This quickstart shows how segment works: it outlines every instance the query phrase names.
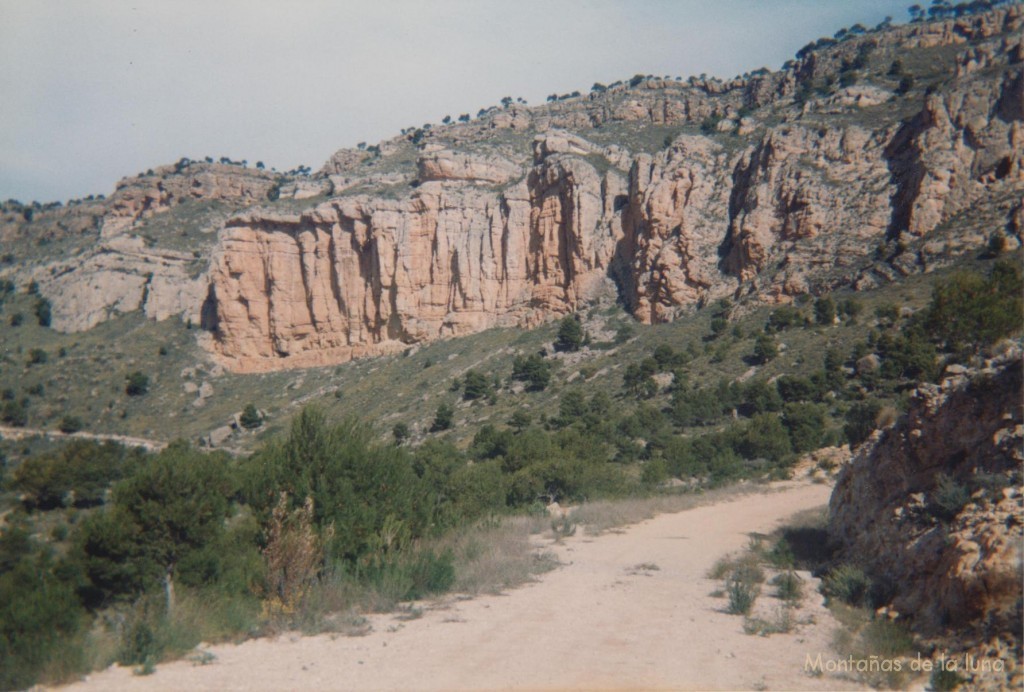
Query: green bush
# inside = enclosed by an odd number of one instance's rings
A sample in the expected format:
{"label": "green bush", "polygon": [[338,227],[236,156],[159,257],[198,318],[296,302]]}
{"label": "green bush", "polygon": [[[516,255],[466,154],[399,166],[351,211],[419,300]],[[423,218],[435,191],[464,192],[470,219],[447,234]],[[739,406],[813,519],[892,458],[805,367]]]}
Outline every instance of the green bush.
{"label": "green bush", "polygon": [[874,348],[882,357],[880,375],[889,380],[933,381],[938,373],[937,352],[934,346],[928,339],[923,329],[916,325],[910,325],[897,334],[882,334],[876,343]]}
{"label": "green bush", "polygon": [[955,671],[950,670],[940,667],[934,669],[929,678],[929,689],[935,692],[952,692],[960,687],[967,680]]}
{"label": "green bush", "polygon": [[579,350],[583,344],[585,335],[582,325],[579,320],[575,315],[568,315],[560,321],[557,336],[554,345],[556,351],[571,352]]}
{"label": "green bush", "polygon": [[803,324],[805,320],[799,309],[791,306],[782,306],[772,311],[765,327],[765,331],[770,333],[782,331]]}
{"label": "green bush", "polygon": [[621,325],[617,329],[613,342],[617,345],[623,344],[630,340],[635,334],[635,330],[629,323]]}
{"label": "green bush", "polygon": [[788,431],[793,450],[798,453],[806,452],[818,449],[822,446],[826,423],[826,415],[822,407],[816,404],[804,402],[796,403],[787,403],[783,412],[783,423]]}
{"label": "green bush", "polygon": [[521,409],[516,409],[511,416],[508,422],[509,426],[518,432],[520,432],[528,427],[531,423],[532,419],[529,413]]}
{"label": "green bush", "polygon": [[736,439],[734,446],[736,452],[747,459],[766,459],[772,462],[780,462],[793,452],[789,435],[780,418],[775,414],[758,414],[753,417]]}
{"label": "green bush", "polygon": [[380,592],[387,600],[394,601],[421,599],[425,596],[447,592],[455,584],[454,556],[449,552],[438,554],[428,550],[410,554],[400,554],[373,561],[361,571],[362,578]]}
{"label": "green bush", "polygon": [[432,432],[438,432],[450,429],[453,425],[454,411],[451,406],[445,403],[441,403],[436,410],[434,418],[430,430]]}
{"label": "green bush", "polygon": [[774,338],[767,334],[763,333],[756,336],[753,352],[753,357],[754,361],[760,364],[765,364],[777,357],[778,353],[778,347]]}
{"label": "green bush", "polygon": [[138,466],[138,470],[114,486],[112,506],[88,518],[77,537],[77,549],[90,586],[86,589],[91,604],[100,603],[110,598],[133,595],[170,586],[179,578],[186,583],[203,583],[214,567],[209,562],[218,558],[214,547],[221,544],[235,486],[226,454],[201,454],[180,440]]}
{"label": "green bush", "polygon": [[514,360],[512,378],[526,383],[526,390],[531,392],[542,391],[548,386],[551,376],[551,365],[543,358],[535,353],[524,358],[517,355]]}
{"label": "green bush", "polygon": [[651,485],[659,485],[669,478],[669,474],[667,465],[664,459],[659,457],[651,460],[644,464],[641,474],[641,479],[644,484]]}
{"label": "green bush", "polygon": [[407,441],[411,435],[411,431],[408,425],[403,422],[397,422],[392,429],[392,434],[396,444],[401,445]]}
{"label": "green bush", "polygon": [[845,415],[844,433],[851,446],[855,447],[868,439],[877,426],[877,419],[883,407],[880,401],[873,399],[853,405]]}
{"label": "green bush", "polygon": [[473,400],[485,398],[491,393],[490,383],[485,375],[475,370],[470,370],[465,374],[463,386],[463,398],[466,400]]}
{"label": "green bush", "polygon": [[921,321],[925,331],[950,352],[974,352],[1006,336],[1020,332],[1024,324],[1024,281],[1020,267],[1008,260],[995,263],[989,278],[975,273],[959,273],[935,287],[929,307],[924,313]]}
{"label": "green bush", "polygon": [[727,581],[726,588],[728,599],[727,613],[745,615],[749,613],[760,591],[760,589],[757,583],[743,580],[733,576]]}
{"label": "green bush", "polygon": [[802,598],[803,592],[802,581],[796,573],[790,570],[779,574],[771,582],[776,588],[776,595],[779,599],[790,602],[799,602]]}
{"label": "green bush", "polygon": [[970,489],[946,474],[939,474],[936,479],[935,489],[931,493],[931,499],[928,509],[932,515],[944,521],[952,521],[970,500]]}
{"label": "green bush", "polygon": [[19,466],[11,477],[8,487],[22,494],[24,503],[30,508],[48,510],[68,503],[81,508],[100,504],[112,484],[130,474],[141,462],[143,455],[137,450],[129,450],[115,443],[109,442],[101,444],[90,440],[73,440],[58,450],[30,457]]}
{"label": "green bush", "polygon": [[27,361],[27,365],[44,364],[48,361],[48,354],[44,349],[34,348],[29,351],[29,356]]}
{"label": "green bush", "polygon": [[27,400],[21,401],[7,400],[0,411],[0,420],[13,427],[26,427],[28,420]]}
{"label": "green bush", "polygon": [[818,399],[821,395],[820,388],[808,378],[796,375],[783,375],[778,378],[775,383],[778,393],[782,400],[790,402],[812,401]]}
{"label": "green bush", "polygon": [[250,430],[258,428],[263,424],[263,418],[254,404],[249,402],[243,410],[239,418],[239,422],[243,428]]}
{"label": "green bush", "polygon": [[844,564],[832,570],[823,580],[822,589],[828,598],[838,600],[852,606],[864,606],[869,605],[872,583],[870,579],[861,568],[848,564]]}
{"label": "green bush", "polygon": [[71,415],[67,415],[61,418],[59,425],[59,429],[62,433],[69,434],[75,433],[81,431],[84,427],[84,423],[79,417]]}
{"label": "green bush", "polygon": [[76,596],[74,582],[62,579],[53,560],[29,539],[24,528],[7,523],[0,534],[0,689],[24,689],[33,685],[44,670],[56,666],[69,674],[84,668],[82,650],[72,642],[84,624],[84,613]]}
{"label": "green bush", "polygon": [[149,392],[150,381],[148,376],[141,372],[137,371],[130,373],[127,377],[127,382],[125,392],[130,396],[142,396]]}
{"label": "green bush", "polygon": [[623,388],[626,393],[639,399],[649,399],[657,393],[657,385],[652,375],[657,371],[657,365],[654,359],[646,359],[640,363],[630,363],[625,369],[623,377]]}
{"label": "green bush", "polygon": [[501,463],[498,459],[460,467],[452,473],[446,484],[446,498],[450,501],[449,523],[469,520],[505,509],[509,489],[509,478],[501,471]]}
{"label": "green bush", "polygon": [[829,295],[816,299],[814,306],[815,319],[818,324],[828,326],[832,325],[836,316],[836,305]]}
{"label": "green bush", "polygon": [[675,352],[673,348],[666,344],[660,344],[653,350],[652,357],[658,366],[660,371],[664,371],[679,367],[685,364],[686,360],[685,354]]}
{"label": "green bush", "polygon": [[49,300],[39,297],[36,301],[34,308],[34,312],[37,318],[38,324],[42,327],[47,327],[51,326],[52,314],[51,304]]}
{"label": "green bush", "polygon": [[732,403],[731,399],[740,401],[739,407],[742,413],[749,415],[781,411],[783,407],[783,399],[777,386],[761,379],[751,381],[736,394],[731,394],[727,397],[720,394],[715,398],[728,405]]}
{"label": "green bush", "polygon": [[861,635],[866,649],[877,656],[890,658],[905,655],[912,652],[913,646],[913,637],[905,625],[891,620],[886,617],[876,617],[868,623]]}
{"label": "green bush", "polygon": [[243,464],[243,495],[250,503],[262,523],[266,524],[273,508],[277,506],[282,492],[287,494],[290,511],[303,507],[308,497],[313,502],[315,527],[321,531],[333,526],[333,535],[327,546],[327,556],[353,564],[374,551],[386,523],[391,526],[400,525],[411,540],[423,535],[435,508],[427,487],[404,448],[378,441],[370,429],[350,419],[330,426],[319,409],[306,408],[294,419],[289,434],[285,439],[270,442]]}

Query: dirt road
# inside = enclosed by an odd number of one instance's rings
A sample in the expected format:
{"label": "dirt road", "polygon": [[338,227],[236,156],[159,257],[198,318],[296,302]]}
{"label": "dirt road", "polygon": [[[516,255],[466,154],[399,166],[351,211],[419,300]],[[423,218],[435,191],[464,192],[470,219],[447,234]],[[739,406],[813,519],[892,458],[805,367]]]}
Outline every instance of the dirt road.
{"label": "dirt road", "polygon": [[64,433],[60,431],[43,429],[0,426],[0,439],[18,440],[38,436],[58,440],[66,440],[83,439],[101,442],[114,442],[131,447],[141,447],[151,452],[159,451],[166,447],[167,443],[150,439],[133,437],[116,434],[90,433],[82,431],[73,433]]}
{"label": "dirt road", "polygon": [[[70,687],[74,690],[315,690],[650,689],[857,689],[848,681],[810,676],[803,670],[807,656],[828,653],[834,625],[818,594],[809,588],[801,616],[814,619],[791,633],[764,637],[744,634],[742,617],[724,613],[725,601],[709,594],[722,586],[704,575],[719,557],[747,546],[750,532],[768,532],[793,513],[827,503],[830,487],[804,484],[655,518],[616,534],[570,538],[555,547],[565,565],[529,585],[504,595],[452,601],[426,608],[422,618],[403,622],[393,615],[375,616],[371,634],[361,637],[284,637],[211,647],[216,661],[203,667],[184,661],[159,666],[155,674],[141,678],[122,668],[112,668]],[[778,606],[768,587],[758,602],[767,613]]]}

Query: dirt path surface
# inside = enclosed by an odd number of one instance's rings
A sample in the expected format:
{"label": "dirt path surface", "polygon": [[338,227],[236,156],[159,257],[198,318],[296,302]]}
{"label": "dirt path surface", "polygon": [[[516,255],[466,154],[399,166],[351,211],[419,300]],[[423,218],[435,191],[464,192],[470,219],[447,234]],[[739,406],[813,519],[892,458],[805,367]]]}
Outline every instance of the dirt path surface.
{"label": "dirt path surface", "polygon": [[167,443],[150,439],[133,437],[116,434],[90,433],[82,431],[73,433],[64,433],[59,431],[33,428],[20,428],[0,426],[0,439],[6,439],[17,440],[37,436],[58,440],[65,440],[84,439],[102,442],[110,441],[115,442],[131,447],[140,447],[152,452],[161,450],[166,447]]}
{"label": "dirt path surface", "polygon": [[[187,661],[160,665],[153,676],[133,676],[129,669],[112,667],[70,687],[74,690],[389,690],[588,689],[856,689],[860,687],[840,679],[811,676],[803,670],[807,655],[833,657],[829,646],[835,625],[817,593],[808,587],[800,617],[812,619],[792,633],[761,637],[743,633],[743,617],[725,614],[726,600],[708,595],[722,584],[704,576],[719,557],[747,546],[750,532],[769,532],[793,513],[828,503],[829,486],[793,483],[780,490],[661,516],[613,534],[568,539],[554,547],[565,565],[528,586],[500,595],[426,605],[422,618],[404,622],[394,615],[373,616],[373,631],[364,637],[283,637],[210,647],[215,662],[201,667]],[[766,586],[758,603],[768,613],[779,605]]]}

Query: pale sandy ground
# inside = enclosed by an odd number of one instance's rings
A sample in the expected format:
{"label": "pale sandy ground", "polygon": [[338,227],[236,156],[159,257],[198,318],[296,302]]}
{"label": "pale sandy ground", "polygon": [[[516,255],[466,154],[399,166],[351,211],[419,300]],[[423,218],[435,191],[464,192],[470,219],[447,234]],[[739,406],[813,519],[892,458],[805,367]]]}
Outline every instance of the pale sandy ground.
{"label": "pale sandy ground", "polygon": [[[528,690],[709,689],[859,689],[853,682],[833,677],[813,677],[804,671],[807,654],[839,657],[829,649],[835,625],[814,588],[809,589],[800,616],[814,619],[793,633],[763,637],[744,634],[742,617],[725,614],[726,600],[708,595],[722,584],[704,576],[719,557],[747,546],[750,532],[767,533],[795,512],[827,504],[830,486],[804,483],[783,485],[781,489],[658,517],[622,531],[593,538],[578,535],[553,547],[565,565],[508,594],[425,604],[422,618],[403,622],[394,615],[373,616],[373,631],[365,637],[291,636],[210,647],[216,661],[202,667],[186,661],[160,665],[151,676],[134,676],[128,668],[111,668],[70,686],[72,690]],[[772,613],[778,603],[767,586],[758,601],[760,608]],[[637,570],[644,563],[657,565],[657,570]]]}

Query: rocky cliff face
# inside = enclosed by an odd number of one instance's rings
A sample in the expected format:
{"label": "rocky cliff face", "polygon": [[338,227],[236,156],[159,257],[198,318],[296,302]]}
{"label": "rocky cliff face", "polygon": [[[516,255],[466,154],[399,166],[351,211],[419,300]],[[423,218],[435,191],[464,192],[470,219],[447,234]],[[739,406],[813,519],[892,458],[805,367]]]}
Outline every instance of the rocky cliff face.
{"label": "rocky cliff face", "polygon": [[[37,266],[31,274],[55,304],[58,329],[81,329],[133,305],[150,314],[200,315],[214,334],[214,350],[232,369],[258,370],[332,363],[500,325],[529,326],[575,309],[601,292],[618,297],[642,322],[663,322],[718,296],[751,296],[777,302],[842,286],[864,288],[943,265],[1001,232],[1008,247],[1019,245],[1024,205],[1024,53],[1020,4],[977,15],[873,31],[802,52],[779,73],[763,71],[729,80],[637,78],[533,108],[518,104],[489,110],[474,120],[422,129],[364,149],[338,151],[316,176],[284,180],[257,171],[215,164],[168,167],[122,183],[109,201],[51,213],[26,225],[18,214],[4,214],[3,237],[23,236],[50,227],[99,235],[105,243],[74,262]],[[199,266],[156,242],[136,243],[165,217],[190,228],[183,200],[217,203],[242,212],[223,223],[213,251],[202,248]],[[80,292],[77,285],[115,288]],[[205,289],[191,284],[206,275]]]}
{"label": "rocky cliff face", "polygon": [[185,166],[161,167],[149,175],[125,179],[120,182],[108,205],[101,231],[103,237],[119,236],[141,220],[163,212],[183,202],[202,200],[233,200],[248,204],[265,201],[275,182],[270,174],[233,165],[196,163]]}
{"label": "rocky cliff face", "polygon": [[[33,242],[43,248],[39,261],[21,260],[18,283],[34,281],[53,307],[52,326],[59,331],[72,332],[86,330],[115,315],[140,310],[150,319],[161,320],[176,316],[199,323],[201,306],[209,290],[205,272],[208,261],[198,250],[185,249],[186,241],[171,242],[177,234],[214,238],[219,227],[235,210],[265,199],[277,183],[269,174],[233,165],[193,162],[158,168],[146,174],[122,180],[109,198],[78,201],[62,206],[6,208],[0,224],[0,237],[13,248]],[[188,204],[204,206],[185,222],[171,218],[171,210],[189,209]],[[44,248],[62,241],[73,246],[53,257]],[[161,226],[161,234],[152,233],[153,226]],[[224,204],[218,212],[210,203]]]}
{"label": "rocky cliff face", "polygon": [[[410,158],[410,147],[399,139],[382,145],[380,156],[343,149],[322,171],[345,196],[293,216],[253,212],[228,223],[211,275],[210,313],[218,352],[233,369],[250,370],[329,363],[500,325],[529,325],[575,309],[612,280],[620,298],[640,321],[662,322],[703,301],[726,295],[755,294],[776,302],[854,282],[863,287],[942,264],[953,254],[977,246],[1020,213],[1022,132],[1019,6],[982,16],[896,29],[811,53],[786,71],[723,82],[646,79],[533,109],[512,106],[472,122],[420,131],[414,165],[390,165]],[[930,94],[910,99],[885,82],[834,87],[858,57],[863,76],[890,65],[907,47],[945,51],[961,76],[936,80]],[[628,134],[609,144],[601,128],[637,125],[645,127],[701,123],[700,133],[678,130],[653,154],[630,152]],[[954,227],[957,218],[980,207],[990,209],[995,223],[988,227]],[[506,130],[532,139],[529,157]]]}
{"label": "rocky cliff face", "polygon": [[[978,371],[959,372],[939,386],[925,385],[916,392],[908,412],[898,423],[864,446],[840,475],[830,503],[830,528],[846,559],[865,566],[877,581],[893,586],[892,608],[911,617],[917,632],[948,647],[972,650],[975,656],[1000,657],[1008,664],[1020,660],[1022,552],[1024,545],[1024,500],[1020,488],[1024,443],[1024,410],[1021,403],[1022,369],[1020,349],[1013,349]],[[1024,671],[1009,671],[1018,688]]]}
{"label": "rocky cliff face", "polygon": [[211,274],[211,300],[221,356],[238,371],[339,362],[360,355],[388,352],[414,343],[469,333],[495,326],[532,325],[575,308],[603,286],[622,230],[613,210],[613,201],[623,184],[613,173],[603,177],[582,160],[555,155],[544,158],[522,181],[500,192],[475,189],[471,183],[510,173],[509,168],[434,156],[419,164],[429,178],[405,199],[386,199],[362,196],[329,201],[301,214],[282,216],[255,214],[234,218],[225,228]]}

